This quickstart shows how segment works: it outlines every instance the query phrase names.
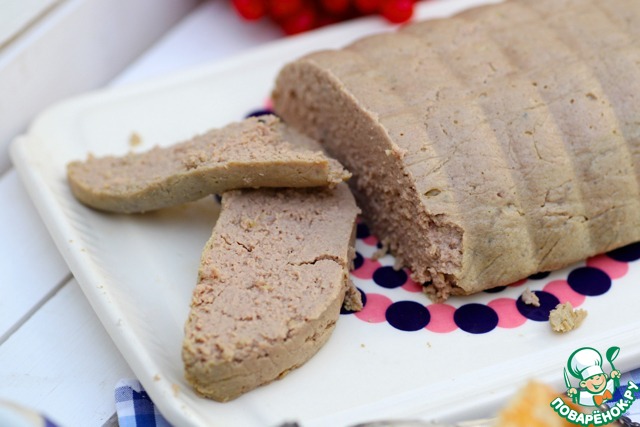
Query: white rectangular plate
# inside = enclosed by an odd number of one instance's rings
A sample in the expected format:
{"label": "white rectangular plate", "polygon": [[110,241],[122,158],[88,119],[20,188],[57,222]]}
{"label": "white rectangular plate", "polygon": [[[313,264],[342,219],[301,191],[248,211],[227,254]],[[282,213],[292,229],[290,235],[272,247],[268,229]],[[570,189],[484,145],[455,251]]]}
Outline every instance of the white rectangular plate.
{"label": "white rectangular plate", "polygon": [[[353,315],[342,316],[328,344],[310,361],[284,378],[223,405],[197,396],[183,378],[183,368],[180,355],[182,336],[201,251],[215,223],[218,208],[213,199],[148,214],[131,216],[103,214],[80,205],[71,195],[64,170],[68,161],[85,158],[87,154],[123,154],[132,149],[128,141],[132,132],[139,133],[143,142],[136,151],[169,144],[242,118],[247,112],[261,107],[269,95],[276,73],[284,63],[313,50],[339,46],[365,34],[389,28],[374,18],[340,25],[286,40],[232,60],[160,81],[83,96],[50,108],[37,119],[27,134],[12,145],[13,161],[58,247],[108,332],[163,414],[175,425],[229,425],[268,426],[295,419],[305,426],[343,425],[384,418],[462,419],[489,414],[504,403],[504,399],[527,379],[534,377],[563,388],[562,369],[574,348],[589,345],[604,351],[613,344],[622,348],[616,367],[625,370],[640,366],[640,321],[636,313],[640,295],[638,265],[630,263],[626,274],[614,280],[609,293],[585,299],[581,305],[591,313],[580,329],[565,335],[553,334],[546,322],[527,321],[519,327],[497,327],[487,334],[472,334],[459,329],[443,334],[425,328],[414,332],[399,331],[386,322],[365,322]],[[357,285],[368,294],[383,294],[393,301],[408,300],[431,305],[425,296],[398,288],[385,290],[370,279],[355,279]],[[419,17],[443,16],[486,0],[450,0],[426,3],[419,8]],[[468,298],[447,301],[453,307],[471,303],[484,305],[499,298],[517,298],[524,286],[493,294],[484,293]],[[550,281],[567,279],[568,270],[526,284],[533,289],[543,289]],[[376,250],[360,239],[357,250],[366,257]],[[390,255],[380,260],[383,265],[394,264]]]}

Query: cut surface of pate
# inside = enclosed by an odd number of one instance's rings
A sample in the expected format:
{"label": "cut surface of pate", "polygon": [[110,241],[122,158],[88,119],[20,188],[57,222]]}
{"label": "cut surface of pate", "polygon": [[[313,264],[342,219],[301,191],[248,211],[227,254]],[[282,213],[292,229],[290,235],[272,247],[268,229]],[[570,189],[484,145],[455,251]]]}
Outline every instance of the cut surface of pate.
{"label": "cut surface of pate", "polygon": [[268,187],[301,187],[334,186],[351,176],[338,162],[324,155],[320,146],[313,140],[288,127],[272,114],[251,118],[213,130],[187,141],[164,148],[156,147],[146,152],[118,157],[110,156],[97,158],[90,156],[85,162],[76,161],[69,164],[67,168],[68,181],[76,198],[86,205],[102,210],[125,213],[144,212],[196,200],[211,194],[218,194],[230,189]]}
{"label": "cut surface of pate", "polygon": [[278,76],[273,95],[275,112],[291,125],[323,143],[327,151],[354,174],[349,183],[373,232],[436,300],[509,284],[538,272],[556,270],[586,258],[640,240],[640,66],[640,0],[513,0],[469,10],[451,18],[412,23],[395,32],[362,38],[343,49],[315,52],[285,66]]}
{"label": "cut surface of pate", "polygon": [[340,184],[334,189],[267,189],[230,191],[223,194],[221,213],[202,255],[198,283],[193,295],[189,317],[186,323],[182,355],[187,379],[201,395],[220,401],[231,400],[250,390],[284,376],[288,371],[301,365],[317,352],[327,339],[334,328],[342,305],[351,310],[361,309],[360,294],[351,283],[348,272],[354,255],[355,223],[359,211],[347,184]]}

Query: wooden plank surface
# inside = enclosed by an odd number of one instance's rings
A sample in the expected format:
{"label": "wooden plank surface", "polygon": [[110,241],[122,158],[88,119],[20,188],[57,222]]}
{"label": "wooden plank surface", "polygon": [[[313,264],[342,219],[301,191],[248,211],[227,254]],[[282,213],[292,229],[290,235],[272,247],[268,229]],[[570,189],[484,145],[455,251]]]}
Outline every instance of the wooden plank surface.
{"label": "wooden plank surface", "polygon": [[30,25],[43,15],[52,7],[64,0],[0,0],[0,49],[9,43]]}
{"label": "wooden plank surface", "polygon": [[9,169],[10,163],[6,148],[12,139],[25,130],[34,116],[48,106],[64,98],[103,86],[126,67],[195,6],[197,0],[66,0],[52,8],[34,24],[28,26],[0,50],[0,127],[0,173]]}
{"label": "wooden plank surface", "polygon": [[114,386],[120,378],[134,376],[97,318],[75,280],[70,280],[11,336],[0,347],[0,399],[6,399],[48,415],[53,421],[65,426],[98,426],[108,420],[115,411]]}
{"label": "wooden plank surface", "polygon": [[59,253],[19,179],[14,169],[0,176],[0,212],[0,344],[10,334],[62,284],[70,277],[69,269]]}

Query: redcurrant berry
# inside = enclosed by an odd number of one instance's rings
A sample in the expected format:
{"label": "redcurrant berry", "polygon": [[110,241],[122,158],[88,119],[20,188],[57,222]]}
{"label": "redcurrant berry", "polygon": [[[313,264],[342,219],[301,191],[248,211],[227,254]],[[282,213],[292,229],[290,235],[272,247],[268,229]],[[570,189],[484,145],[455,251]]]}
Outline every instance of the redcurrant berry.
{"label": "redcurrant berry", "polygon": [[312,8],[305,7],[298,12],[290,17],[286,18],[282,23],[281,26],[285,33],[290,35],[299,33],[310,30],[316,27],[316,20],[317,18],[316,13]]}
{"label": "redcurrant berry", "polygon": [[326,11],[332,14],[337,15],[341,14],[347,11],[350,5],[350,0],[321,0],[321,4]]}
{"label": "redcurrant berry", "polygon": [[265,0],[232,0],[233,5],[241,17],[247,20],[255,20],[259,19],[265,15],[266,9]]}
{"label": "redcurrant berry", "polygon": [[354,0],[355,6],[361,13],[366,14],[373,13],[378,11],[381,5],[381,0]]}
{"label": "redcurrant berry", "polygon": [[273,0],[269,2],[269,12],[270,16],[276,20],[280,20],[293,15],[300,10],[303,6],[304,0]]}
{"label": "redcurrant berry", "polygon": [[400,23],[408,21],[411,17],[413,13],[413,0],[383,0],[380,12],[387,20],[393,23]]}

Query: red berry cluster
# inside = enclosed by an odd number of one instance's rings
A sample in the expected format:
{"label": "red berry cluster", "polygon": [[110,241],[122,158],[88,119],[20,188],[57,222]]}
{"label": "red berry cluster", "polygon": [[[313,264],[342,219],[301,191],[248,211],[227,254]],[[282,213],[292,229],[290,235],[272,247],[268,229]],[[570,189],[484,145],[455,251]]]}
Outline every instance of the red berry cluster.
{"label": "red berry cluster", "polygon": [[413,7],[416,0],[232,0],[234,7],[242,17],[248,20],[257,20],[264,17],[269,17],[275,22],[288,34],[295,34],[340,21],[364,15],[377,13],[383,16],[392,23],[400,23],[409,20],[413,12]]}

